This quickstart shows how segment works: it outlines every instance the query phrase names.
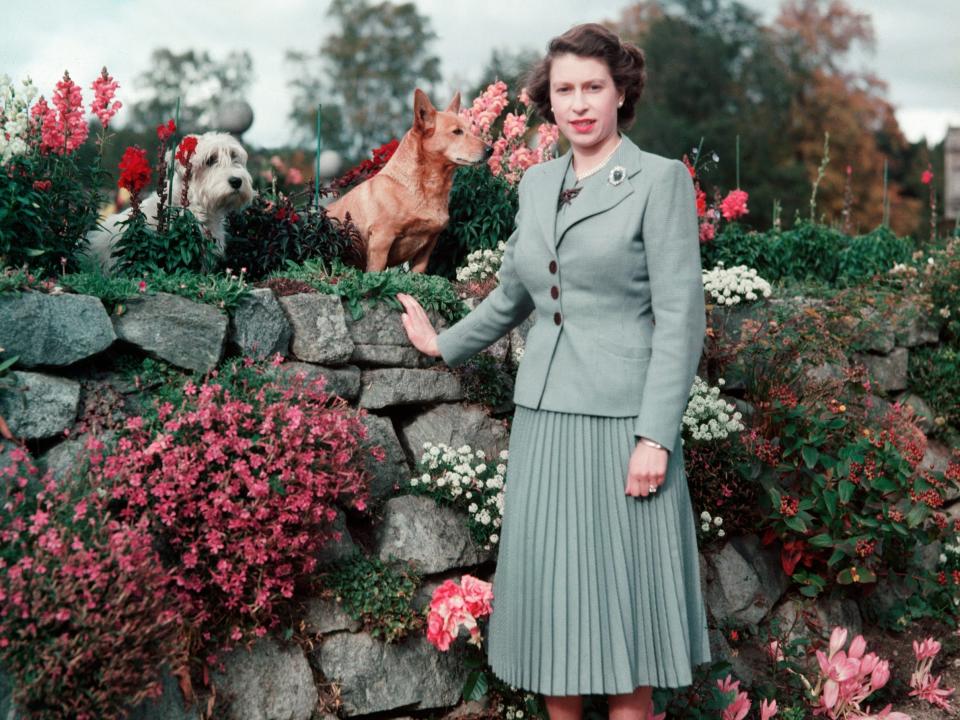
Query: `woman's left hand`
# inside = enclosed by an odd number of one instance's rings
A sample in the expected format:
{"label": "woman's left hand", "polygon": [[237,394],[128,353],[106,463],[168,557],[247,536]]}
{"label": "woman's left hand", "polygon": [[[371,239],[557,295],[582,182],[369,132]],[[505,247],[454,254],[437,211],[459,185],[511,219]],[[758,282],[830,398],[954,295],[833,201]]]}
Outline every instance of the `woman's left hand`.
{"label": "woman's left hand", "polygon": [[669,451],[664,448],[656,448],[638,441],[636,446],[629,460],[627,482],[625,491],[627,495],[647,497],[651,493],[650,486],[658,488],[664,483],[669,456]]}

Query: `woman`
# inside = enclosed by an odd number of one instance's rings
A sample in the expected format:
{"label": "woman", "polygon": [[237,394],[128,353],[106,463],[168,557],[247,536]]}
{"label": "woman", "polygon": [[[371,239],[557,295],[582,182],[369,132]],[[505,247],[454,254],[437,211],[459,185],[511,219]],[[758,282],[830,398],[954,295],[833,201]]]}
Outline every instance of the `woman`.
{"label": "woman", "polygon": [[572,147],[563,157],[529,168],[520,183],[517,228],[506,244],[497,287],[469,315],[437,335],[419,302],[399,293],[404,330],[415,347],[455,368],[520,323],[536,308],[537,321],[528,334],[516,381],[503,516],[487,656],[494,672],[509,684],[544,694],[551,718],[580,718],[582,694],[608,694],[611,718],[645,718],[653,688],[690,685],[693,666],[710,660],[693,514],[684,473],[680,425],[702,349],[705,320],[694,187],[684,163],[641,150],[618,130],[630,126],[645,80],[643,52],[598,24],[578,25],[550,42],[547,55],[531,72],[526,87],[541,116],[557,125]]}

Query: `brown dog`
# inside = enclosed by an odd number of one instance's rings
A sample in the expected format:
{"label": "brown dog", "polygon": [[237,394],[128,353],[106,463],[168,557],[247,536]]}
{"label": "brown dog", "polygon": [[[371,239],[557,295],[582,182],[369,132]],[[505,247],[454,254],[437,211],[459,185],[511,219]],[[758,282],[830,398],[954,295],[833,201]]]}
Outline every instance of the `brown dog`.
{"label": "brown dog", "polygon": [[412,128],[405,134],[394,153],[378,174],[362,183],[327,207],[328,215],[343,221],[348,213],[363,242],[359,252],[366,271],[377,271],[409,261],[412,272],[424,272],[439,235],[448,223],[448,199],[457,166],[478,164],[491,156],[493,150],[471,132],[469,123],[459,116],[460,96],[458,91],[445,111],[437,111],[424,92],[417,88],[414,94],[414,120]]}

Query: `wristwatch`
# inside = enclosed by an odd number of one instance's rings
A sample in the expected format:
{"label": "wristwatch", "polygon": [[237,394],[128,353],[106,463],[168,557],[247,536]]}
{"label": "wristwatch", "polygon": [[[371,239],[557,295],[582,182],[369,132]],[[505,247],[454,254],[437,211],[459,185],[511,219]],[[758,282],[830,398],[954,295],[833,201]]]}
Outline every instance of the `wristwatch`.
{"label": "wristwatch", "polygon": [[655,441],[649,439],[645,437],[640,437],[638,441],[653,448],[661,449],[665,449],[663,445]]}

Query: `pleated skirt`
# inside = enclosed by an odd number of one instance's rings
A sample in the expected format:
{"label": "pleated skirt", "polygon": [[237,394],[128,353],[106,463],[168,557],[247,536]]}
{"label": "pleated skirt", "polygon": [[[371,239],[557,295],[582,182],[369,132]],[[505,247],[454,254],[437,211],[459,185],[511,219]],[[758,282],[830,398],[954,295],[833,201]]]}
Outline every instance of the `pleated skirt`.
{"label": "pleated skirt", "polygon": [[679,441],[669,460],[665,481],[656,494],[643,498],[625,494],[628,460],[636,445],[632,417],[609,417],[560,412],[516,406],[510,438],[502,522],[487,639],[488,662],[496,676],[516,688],[551,695],[631,693],[637,686],[678,687],[691,685],[694,666],[711,660],[699,569],[696,529]]}

